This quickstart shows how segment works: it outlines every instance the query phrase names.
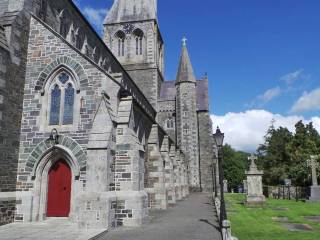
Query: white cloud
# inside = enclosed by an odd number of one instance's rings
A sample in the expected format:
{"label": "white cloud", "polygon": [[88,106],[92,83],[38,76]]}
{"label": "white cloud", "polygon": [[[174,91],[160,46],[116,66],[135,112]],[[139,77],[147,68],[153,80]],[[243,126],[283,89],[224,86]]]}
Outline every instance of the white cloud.
{"label": "white cloud", "polygon": [[212,115],[213,125],[215,126],[219,126],[225,134],[225,142],[231,145],[235,149],[244,151],[253,152],[258,148],[258,146],[264,142],[264,137],[273,119],[275,120],[274,127],[284,126],[282,127],[287,127],[290,131],[294,131],[294,126],[299,120],[303,120],[306,123],[312,121],[316,129],[320,132],[320,117],[314,117],[310,119],[306,119],[301,116],[283,116],[279,114],[274,114],[270,112],[263,110],[249,110],[245,112],[235,113],[230,112],[223,116]]}
{"label": "white cloud", "polygon": [[103,27],[103,22],[108,11],[108,9],[96,9],[86,6],[88,7],[84,7],[82,11],[87,18],[90,23],[94,25],[99,32],[101,32]]}
{"label": "white cloud", "polygon": [[295,113],[300,112],[312,111],[320,109],[320,88],[318,88],[310,92],[304,92],[302,96],[294,103],[291,109],[291,112]]}
{"label": "white cloud", "polygon": [[262,94],[258,96],[250,103],[245,104],[246,107],[249,108],[260,108],[264,107],[264,106],[275,98],[281,95],[282,93],[282,91],[280,87],[278,85],[277,87],[271,88],[267,90]]}
{"label": "white cloud", "polygon": [[263,94],[258,96],[257,98],[262,105],[263,103],[263,105],[269,102],[280,95],[281,94],[281,90],[280,87],[276,87],[274,88],[268,89],[268,90],[263,93]]}
{"label": "white cloud", "polygon": [[304,69],[299,69],[299,70],[289,73],[281,77],[280,80],[285,81],[287,85],[291,85],[292,84],[301,77],[302,77],[302,76]]}

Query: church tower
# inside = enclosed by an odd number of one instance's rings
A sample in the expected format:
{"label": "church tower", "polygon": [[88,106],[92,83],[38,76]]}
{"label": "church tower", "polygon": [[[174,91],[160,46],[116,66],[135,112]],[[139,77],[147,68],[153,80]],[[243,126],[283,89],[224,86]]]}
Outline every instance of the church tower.
{"label": "church tower", "polygon": [[115,0],[113,5],[106,18],[104,24],[104,40],[107,45],[133,79],[156,110],[158,111],[158,105],[157,101],[160,94],[160,88],[163,81],[164,62],[163,60],[164,50],[163,41],[159,30],[157,18],[157,0]]}
{"label": "church tower", "polygon": [[176,99],[177,137],[177,143],[186,154],[189,161],[189,181],[190,185],[196,188],[200,188],[199,157],[199,146],[198,125],[197,114],[196,91],[196,86],[197,82],[193,72],[193,68],[191,63],[186,45],[186,39],[184,39],[182,49],[179,66],[178,72],[176,80],[176,92],[177,90]]}

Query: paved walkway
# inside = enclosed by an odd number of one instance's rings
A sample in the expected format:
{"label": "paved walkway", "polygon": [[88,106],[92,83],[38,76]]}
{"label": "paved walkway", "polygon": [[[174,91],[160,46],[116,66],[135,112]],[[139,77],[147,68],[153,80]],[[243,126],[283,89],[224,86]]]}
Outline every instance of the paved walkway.
{"label": "paved walkway", "polygon": [[107,233],[107,236],[98,239],[105,240],[221,240],[221,236],[219,231],[215,212],[213,210],[209,196],[205,194],[191,194],[186,200],[179,202],[176,206],[164,211],[151,211],[151,219],[150,223],[139,228],[118,228]]}
{"label": "paved walkway", "polygon": [[6,225],[0,227],[0,240],[80,240],[97,239],[96,236],[100,234],[104,236],[106,232],[99,230],[81,230],[75,225],[70,222],[66,219],[56,219],[52,218],[43,222],[31,223],[14,223]]}

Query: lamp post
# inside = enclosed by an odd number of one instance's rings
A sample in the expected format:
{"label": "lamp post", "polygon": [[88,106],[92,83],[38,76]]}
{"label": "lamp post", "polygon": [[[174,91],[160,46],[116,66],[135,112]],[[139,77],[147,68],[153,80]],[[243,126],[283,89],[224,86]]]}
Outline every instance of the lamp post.
{"label": "lamp post", "polygon": [[222,166],[223,162],[223,156],[222,149],[224,137],[224,135],[220,130],[218,126],[215,134],[212,134],[216,145],[218,149],[218,161],[219,173],[220,193],[221,208],[220,211],[220,225],[222,226],[223,221],[226,220],[227,220],[227,216],[226,212],[224,196],[223,185],[224,175]]}
{"label": "lamp post", "polygon": [[212,170],[212,180],[213,186],[212,186],[213,188],[214,198],[217,198],[218,196],[217,187],[218,189],[217,179],[217,175],[218,173],[217,168],[217,164],[216,164],[218,159],[217,154],[217,148],[215,144],[213,147],[213,153]]}

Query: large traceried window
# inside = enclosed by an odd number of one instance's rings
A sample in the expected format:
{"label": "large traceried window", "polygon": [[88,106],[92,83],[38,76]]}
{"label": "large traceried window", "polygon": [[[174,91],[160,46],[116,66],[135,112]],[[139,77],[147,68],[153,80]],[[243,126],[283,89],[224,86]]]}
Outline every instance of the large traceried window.
{"label": "large traceried window", "polygon": [[125,54],[125,33],[121,31],[118,31],[115,36],[116,36],[117,46],[117,52],[119,57],[124,56]]}
{"label": "large traceried window", "polygon": [[136,55],[142,55],[143,53],[143,38],[144,34],[143,34],[142,30],[139,29],[135,29],[133,33],[135,40]]}
{"label": "large traceried window", "polygon": [[73,124],[73,119],[75,96],[75,90],[72,79],[71,75],[65,71],[61,71],[53,80],[50,89],[50,95],[49,99],[50,99],[49,121],[49,125],[68,125]]}

